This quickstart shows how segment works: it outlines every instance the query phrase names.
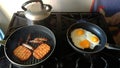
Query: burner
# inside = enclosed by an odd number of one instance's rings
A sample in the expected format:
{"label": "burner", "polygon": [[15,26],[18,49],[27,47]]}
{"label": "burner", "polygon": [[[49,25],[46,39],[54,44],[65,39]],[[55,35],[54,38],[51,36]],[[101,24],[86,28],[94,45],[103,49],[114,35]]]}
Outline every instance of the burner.
{"label": "burner", "polygon": [[45,68],[41,65],[39,65],[39,67],[38,66],[32,67],[19,67],[12,64],[10,64],[9,67],[10,68]]}
{"label": "burner", "polygon": [[[49,67],[54,68],[59,68],[60,67],[58,63],[58,59],[55,57],[53,58],[51,58],[47,60],[47,61],[43,63],[43,67],[41,68],[51,68]],[[51,62],[51,60],[52,60],[52,61]]]}
{"label": "burner", "polygon": [[[102,57],[96,57],[92,58],[92,60],[93,64],[92,62],[92,68],[108,68],[108,63],[106,59]],[[98,61],[99,61],[99,62],[98,63]]]}
{"label": "burner", "polygon": [[10,64],[9,68],[19,68],[15,66],[14,65]]}
{"label": "burner", "polygon": [[[46,61],[45,62],[40,64],[36,66],[30,67],[23,67],[26,68],[49,68],[50,67],[55,68],[59,68],[60,66],[58,64],[58,59],[54,57],[55,58],[51,58]],[[12,64],[9,64],[9,68],[24,68],[22,67],[16,66]],[[52,60],[52,61],[51,62],[51,60]]]}
{"label": "burner", "polygon": [[[108,64],[107,59],[106,59],[103,57],[96,55],[98,56],[94,55],[90,57],[92,58],[88,57],[85,57],[85,55],[74,52],[74,53],[69,54],[63,57],[62,58],[59,63],[60,67],[63,68],[108,68]],[[98,63],[98,61],[99,61],[99,62]]]}
{"label": "burner", "polygon": [[[36,67],[34,68],[120,68],[120,51],[110,50],[105,48],[105,49],[98,53],[92,54],[91,57],[86,57],[84,54],[76,52],[76,51],[72,49],[72,48],[69,44],[67,40],[66,35],[67,30],[70,25],[77,22],[78,20],[83,19],[90,22],[95,24],[99,26],[104,30],[107,35],[108,41],[106,42],[110,43],[115,44],[113,38],[110,36],[112,36],[107,27],[108,26],[104,19],[104,18],[101,14],[97,13],[51,13],[51,15],[47,18],[45,20],[39,21],[34,21],[34,22],[27,19],[25,17],[23,14],[22,10],[21,12],[14,13],[13,17],[8,28],[8,30],[6,34],[6,39],[9,35],[9,34],[15,30],[20,27],[27,26],[35,24],[36,25],[42,25],[47,27],[52,30],[56,37],[56,47],[53,53],[50,58],[49,58],[45,61]],[[9,63],[11,62],[7,62],[3,60],[0,61],[4,61],[7,64],[5,68],[9,68],[9,67],[13,68],[17,68],[17,67],[11,64]],[[19,66],[18,68],[20,68]],[[1,65],[0,67],[1,68]]]}

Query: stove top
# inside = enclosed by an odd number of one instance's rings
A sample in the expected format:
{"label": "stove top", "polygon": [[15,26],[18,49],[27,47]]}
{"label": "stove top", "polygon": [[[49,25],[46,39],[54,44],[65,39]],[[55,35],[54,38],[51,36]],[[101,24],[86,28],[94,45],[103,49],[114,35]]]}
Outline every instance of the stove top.
{"label": "stove top", "polygon": [[[108,40],[107,42],[110,43],[115,44],[110,32],[109,31],[107,27],[107,25],[102,15],[98,13],[51,13],[51,15],[47,18],[45,20],[39,21],[35,21],[34,24],[37,25],[42,25],[47,27],[52,30],[56,37],[56,47],[54,52],[46,61],[42,63],[37,67],[34,68],[120,68],[120,51],[106,49],[106,48],[100,52],[93,54],[91,54],[91,60],[90,60],[84,56],[84,54],[76,52],[76,51],[72,49],[72,48],[68,43],[66,37],[66,33],[67,29],[71,24],[76,23],[77,20],[84,19],[101,27],[105,32],[107,36]],[[14,31],[16,29],[23,26],[28,26],[33,24],[33,22],[25,18],[25,17],[22,11],[20,11],[16,13],[15,12],[12,19],[10,23],[6,34],[6,38],[8,37],[10,33]],[[10,63],[6,58],[2,58],[0,62],[0,66],[5,68],[18,68]]]}

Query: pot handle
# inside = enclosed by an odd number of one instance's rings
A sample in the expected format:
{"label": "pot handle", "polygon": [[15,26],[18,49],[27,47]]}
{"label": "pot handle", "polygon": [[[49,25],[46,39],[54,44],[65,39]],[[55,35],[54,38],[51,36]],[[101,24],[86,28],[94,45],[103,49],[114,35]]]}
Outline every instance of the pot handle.
{"label": "pot handle", "polygon": [[[107,43],[105,46],[107,49],[116,50],[120,50],[120,48],[114,47],[109,45],[114,45],[112,44]],[[114,44],[117,46],[119,45]]]}
{"label": "pot handle", "polygon": [[22,8],[24,11],[27,11],[27,8],[25,8],[26,5],[33,2],[40,2],[43,9],[43,4],[42,0],[30,0],[26,2],[22,5],[21,9]]}
{"label": "pot handle", "polygon": [[50,12],[52,8],[52,6],[47,4],[44,4],[44,7],[47,12]]}

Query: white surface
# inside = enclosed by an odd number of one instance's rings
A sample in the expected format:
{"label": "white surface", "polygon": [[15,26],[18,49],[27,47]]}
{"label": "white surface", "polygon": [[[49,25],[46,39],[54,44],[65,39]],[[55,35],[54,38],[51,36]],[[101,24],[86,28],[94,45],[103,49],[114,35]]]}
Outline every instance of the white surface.
{"label": "white surface", "polygon": [[18,12],[16,11],[21,11],[22,9],[21,8],[21,4],[22,4],[26,1],[28,0],[11,0],[13,1],[9,0],[0,0],[0,28],[4,31],[2,32],[6,33],[7,29],[13,15],[13,13]]}
{"label": "white surface", "polygon": [[28,0],[11,0],[13,1],[9,0],[0,0],[0,3],[1,9],[4,13],[6,17],[10,20],[12,17],[13,13],[18,12],[16,11],[21,11],[22,10],[21,7],[22,4]]}

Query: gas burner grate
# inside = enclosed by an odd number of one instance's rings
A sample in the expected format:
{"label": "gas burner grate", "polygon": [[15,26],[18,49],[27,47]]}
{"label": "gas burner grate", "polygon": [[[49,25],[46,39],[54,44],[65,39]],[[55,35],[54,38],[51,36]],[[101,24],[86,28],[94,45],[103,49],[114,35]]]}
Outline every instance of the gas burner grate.
{"label": "gas burner grate", "polygon": [[[78,20],[83,19],[90,22],[95,24],[99,26],[104,30],[107,35],[108,41],[108,43],[113,43],[114,45],[114,40],[113,40],[109,31],[107,27],[107,25],[102,15],[98,13],[86,13],[82,12],[84,13],[51,13],[51,15],[47,18],[45,20],[39,21],[35,21],[34,20],[34,24],[38,25],[42,25],[47,27],[51,29],[55,35],[56,37],[56,47],[54,51],[54,52],[50,58],[41,64],[34,68],[120,68],[120,52],[118,51],[111,50],[105,49],[98,53],[91,55],[92,56],[91,59],[85,57],[84,55],[73,50],[71,46],[68,43],[66,37],[66,32],[68,27],[72,24],[77,22]],[[33,21],[26,19],[22,11],[14,14],[9,26],[8,30],[6,34],[6,39],[9,35],[9,34],[15,30],[20,27],[32,25],[33,23]],[[11,65],[12,68],[16,68],[15,66]],[[3,68],[7,68],[9,67],[5,67]],[[10,64],[9,61],[8,64]],[[4,60],[0,61],[1,62]],[[112,67],[113,66],[115,67]]]}

